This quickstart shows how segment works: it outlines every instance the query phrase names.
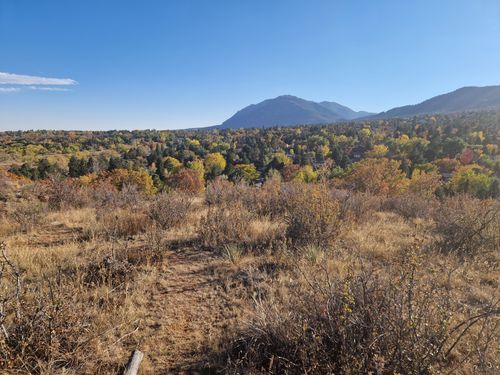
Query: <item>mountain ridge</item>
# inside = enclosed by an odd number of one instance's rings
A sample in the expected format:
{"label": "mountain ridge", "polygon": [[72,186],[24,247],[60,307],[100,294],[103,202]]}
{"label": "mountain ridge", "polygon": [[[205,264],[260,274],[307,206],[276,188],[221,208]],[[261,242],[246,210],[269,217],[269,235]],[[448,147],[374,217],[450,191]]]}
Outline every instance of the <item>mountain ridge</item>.
{"label": "mountain ridge", "polygon": [[475,110],[483,110],[500,108],[500,85],[494,85],[490,86],[466,86],[447,93],[442,94],[432,97],[417,104],[398,107],[393,108],[389,110],[369,117],[373,119],[382,118],[404,117],[429,114],[448,113],[461,112]]}
{"label": "mountain ridge", "polygon": [[238,111],[232,116],[220,125],[221,129],[230,128],[268,127],[279,126],[286,126],[316,124],[336,122],[344,120],[349,120],[362,117],[371,113],[363,112],[357,112],[347,107],[334,102],[316,102],[289,95],[282,95],[271,99],[267,99],[256,104],[252,104]]}
{"label": "mountain ridge", "polygon": [[397,107],[378,113],[372,113],[364,111],[355,111],[348,107],[333,101],[316,102],[289,95],[283,95],[246,106],[222,123],[205,129],[228,129],[269,127],[326,124],[347,121],[410,117],[429,114],[439,114],[494,109],[500,109],[500,85],[491,85],[489,86],[468,86],[435,96],[416,104]]}

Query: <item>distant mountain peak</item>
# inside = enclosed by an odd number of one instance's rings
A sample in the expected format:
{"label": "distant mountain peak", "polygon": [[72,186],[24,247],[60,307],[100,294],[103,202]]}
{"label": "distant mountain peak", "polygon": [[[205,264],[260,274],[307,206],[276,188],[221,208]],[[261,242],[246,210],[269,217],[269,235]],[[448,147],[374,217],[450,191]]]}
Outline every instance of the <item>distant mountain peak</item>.
{"label": "distant mountain peak", "polygon": [[500,85],[495,86],[466,86],[444,94],[433,97],[418,104],[399,107],[377,114],[361,111],[355,111],[348,107],[335,102],[324,101],[320,102],[309,101],[292,95],[282,95],[245,107],[224,122],[217,128],[240,128],[284,126],[319,124],[324,124],[361,119],[368,119],[406,117],[431,114],[460,112],[493,109],[500,109]]}
{"label": "distant mountain peak", "polygon": [[259,103],[250,105],[242,109],[222,124],[220,128],[239,128],[262,127],[285,126],[315,124],[331,123],[345,120],[349,120],[370,115],[370,113],[364,112],[356,112],[347,107],[334,102],[323,102],[319,103],[307,100],[291,95],[281,95],[274,98],[265,100]]}

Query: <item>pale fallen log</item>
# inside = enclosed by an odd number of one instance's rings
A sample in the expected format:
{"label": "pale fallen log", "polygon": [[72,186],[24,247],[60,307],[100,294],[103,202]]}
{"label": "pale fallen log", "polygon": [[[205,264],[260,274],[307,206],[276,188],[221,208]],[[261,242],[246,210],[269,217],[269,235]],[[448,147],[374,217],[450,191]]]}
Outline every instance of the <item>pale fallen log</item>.
{"label": "pale fallen log", "polygon": [[124,372],[123,375],[136,375],[138,371],[140,364],[143,359],[144,355],[144,353],[138,350],[134,350],[128,362]]}

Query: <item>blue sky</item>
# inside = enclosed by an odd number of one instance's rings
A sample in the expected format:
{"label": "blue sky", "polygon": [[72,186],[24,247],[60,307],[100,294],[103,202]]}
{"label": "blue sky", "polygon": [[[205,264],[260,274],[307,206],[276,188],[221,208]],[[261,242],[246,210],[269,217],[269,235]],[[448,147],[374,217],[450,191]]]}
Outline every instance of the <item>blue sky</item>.
{"label": "blue sky", "polygon": [[124,129],[147,128],[168,129],[203,126],[218,124],[246,105],[283,94],[290,94],[312,100],[333,100],[357,110],[380,111],[396,106],[413,103],[463,86],[500,84],[500,0],[373,1],[269,0],[170,0],[156,1],[66,0],[52,1],[0,0],[0,130],[44,128],[51,129]]}

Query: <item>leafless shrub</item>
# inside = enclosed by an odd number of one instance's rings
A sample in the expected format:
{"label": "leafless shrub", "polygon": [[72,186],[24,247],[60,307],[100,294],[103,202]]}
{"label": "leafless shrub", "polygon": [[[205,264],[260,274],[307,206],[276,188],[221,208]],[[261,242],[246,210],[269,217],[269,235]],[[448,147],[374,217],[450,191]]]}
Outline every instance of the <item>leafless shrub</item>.
{"label": "leafless shrub", "polygon": [[20,230],[24,232],[28,232],[40,224],[43,220],[44,215],[47,210],[47,206],[39,202],[24,201],[24,202],[15,205],[8,216],[19,225]]}
{"label": "leafless shrub", "polygon": [[284,243],[284,227],[278,224],[274,225],[266,223],[264,228],[257,215],[249,211],[240,203],[237,203],[231,207],[213,207],[209,209],[206,217],[202,218],[199,227],[198,232],[201,243],[206,247],[222,253],[224,245],[233,245],[241,247],[249,251],[256,252],[269,250],[273,251],[278,249]]}
{"label": "leafless shrub", "polygon": [[113,208],[123,208],[134,209],[138,207],[143,198],[136,185],[125,184],[120,191],[113,186],[106,183],[102,183],[89,189],[89,193],[94,206],[98,208],[106,207]]}
{"label": "leafless shrub", "polygon": [[79,342],[86,332],[90,319],[85,322],[81,314],[77,314],[72,302],[73,291],[66,279],[60,278],[58,283],[54,280],[47,281],[48,285],[43,282],[34,287],[29,289],[23,285],[22,275],[18,267],[7,257],[5,244],[1,243],[0,248],[0,289],[2,293],[0,300],[0,366],[3,370],[12,369],[20,369],[28,373],[40,373],[44,370],[40,367],[41,362],[49,363],[58,362],[59,367],[77,362],[76,356],[71,355],[79,346]]}
{"label": "leafless shrub", "polygon": [[14,191],[14,185],[0,170],[0,202],[6,202],[12,198]]}
{"label": "leafless shrub", "polygon": [[91,228],[88,236],[93,237],[97,237],[102,236],[108,239],[112,239],[129,238],[146,231],[149,225],[148,217],[143,212],[136,212],[125,209],[116,209],[111,211],[108,209],[104,208],[97,211],[96,217],[97,219],[97,225],[95,228]]}
{"label": "leafless shrub", "polygon": [[287,184],[283,184],[279,178],[275,177],[265,182],[261,187],[254,187],[248,188],[241,195],[242,202],[247,209],[261,216],[269,217],[272,220],[281,218],[285,214],[286,208],[286,200],[287,196],[285,193]]}
{"label": "leafless shrub", "polygon": [[118,257],[114,255],[109,255],[101,259],[97,259],[88,263],[84,271],[84,275],[83,279],[85,284],[88,286],[107,285],[111,287],[115,287],[123,284],[126,280],[130,278],[133,270],[133,266],[126,257]]}
{"label": "leafless shrub", "polygon": [[199,229],[199,236],[201,241],[204,246],[218,251],[223,245],[232,244],[248,243],[251,239],[249,229],[249,224],[256,216],[244,209],[241,204],[232,208],[210,208],[205,218],[202,218]]}
{"label": "leafless shrub", "polygon": [[231,204],[235,202],[240,200],[241,196],[240,189],[241,191],[241,185],[239,186],[219,177],[218,177],[207,185],[205,195],[205,199],[206,203],[210,206],[220,206],[226,204]]}
{"label": "leafless shrub", "polygon": [[435,212],[434,216],[436,237],[435,246],[437,250],[443,253],[452,253],[462,258],[475,256],[480,254],[498,251],[500,247],[500,205],[498,201],[488,200],[481,200],[463,196],[450,198],[445,200]]}
{"label": "leafless shrub", "polygon": [[230,206],[237,204],[246,202],[251,205],[256,188],[249,186],[243,182],[233,183],[219,177],[210,183],[209,183],[205,192],[205,201],[209,207],[216,206],[221,206],[225,205]]}
{"label": "leafless shrub", "polygon": [[158,261],[163,259],[164,257],[165,250],[167,246],[165,239],[165,234],[160,228],[155,225],[153,225],[145,232],[144,237],[146,245],[146,251],[148,255],[152,261]]}
{"label": "leafless shrub", "polygon": [[188,195],[177,192],[171,193],[162,193],[155,197],[148,209],[148,217],[162,229],[167,230],[183,224],[187,217],[192,204],[192,200]]}
{"label": "leafless shrub", "polygon": [[80,185],[77,180],[64,178],[61,176],[51,176],[42,182],[45,189],[44,196],[50,208],[58,210],[74,207],[82,207],[88,204],[88,196],[85,190]]}
{"label": "leafless shrub", "polygon": [[333,189],[332,196],[339,201],[341,206],[342,218],[348,220],[352,220],[356,222],[362,222],[368,219],[381,208],[381,198],[377,196],[368,193],[352,192],[345,193],[345,191]]}
{"label": "leafless shrub", "polygon": [[[292,283],[289,287],[289,292],[268,301],[262,300],[257,301],[255,318],[247,328],[235,333],[232,339],[224,342],[222,356],[226,373],[298,373],[319,374],[332,373],[369,374],[429,374],[447,370],[452,372],[459,368],[479,368],[480,364],[488,363],[491,368],[483,373],[492,374],[498,363],[494,356],[495,338],[498,333],[498,315],[500,311],[495,303],[483,307],[465,316],[460,315],[461,306],[452,304],[449,290],[430,279],[423,266],[424,261],[415,250],[406,251],[393,269],[383,270],[363,267],[358,271],[354,271],[355,267],[345,274],[331,273],[324,268],[314,267],[306,273],[304,269],[297,272],[306,277],[302,283]],[[476,342],[481,342],[481,349],[477,347]]]}
{"label": "leafless shrub", "polygon": [[430,198],[425,198],[420,195],[408,193],[402,195],[389,197],[384,200],[381,207],[383,210],[395,212],[406,219],[417,218],[426,218],[431,216],[438,203],[436,199]]}

